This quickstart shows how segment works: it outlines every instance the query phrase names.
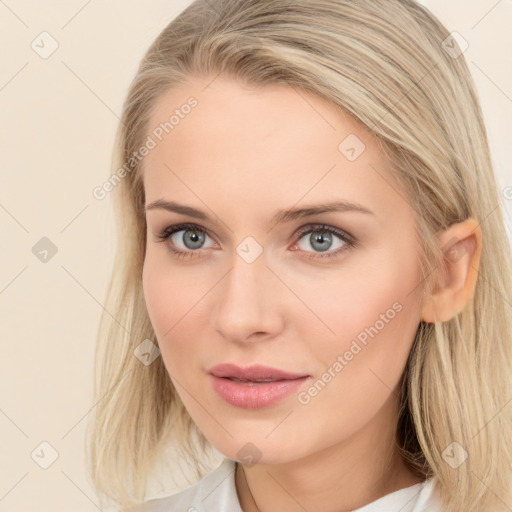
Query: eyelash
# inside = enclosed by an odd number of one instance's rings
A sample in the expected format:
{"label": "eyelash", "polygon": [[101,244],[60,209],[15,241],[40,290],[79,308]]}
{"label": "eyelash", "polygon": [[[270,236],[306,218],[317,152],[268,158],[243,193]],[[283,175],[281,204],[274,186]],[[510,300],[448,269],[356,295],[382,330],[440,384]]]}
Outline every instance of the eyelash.
{"label": "eyelash", "polygon": [[[331,226],[320,224],[310,224],[299,229],[296,234],[299,240],[305,235],[314,232],[326,232],[331,233],[337,236],[343,241],[345,245],[333,252],[324,254],[314,253],[318,256],[306,256],[306,258],[313,259],[327,259],[339,256],[341,252],[344,252],[356,246],[356,239],[347,233]],[[175,233],[184,230],[196,231],[200,233],[210,236],[205,229],[197,225],[189,223],[185,223],[166,227],[157,237],[159,242],[165,242]],[[179,258],[188,259],[195,256],[195,254],[201,250],[192,250],[184,251],[168,246],[168,250]]]}

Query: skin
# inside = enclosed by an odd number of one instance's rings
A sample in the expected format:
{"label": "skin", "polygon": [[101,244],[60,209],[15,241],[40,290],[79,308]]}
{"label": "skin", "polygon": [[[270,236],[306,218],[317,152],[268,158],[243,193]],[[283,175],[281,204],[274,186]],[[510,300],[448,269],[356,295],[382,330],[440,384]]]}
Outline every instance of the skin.
{"label": "skin", "polygon": [[[253,454],[255,464],[243,464],[248,485],[260,511],[341,512],[361,507],[391,492],[420,482],[398,455],[394,442],[398,409],[399,385],[420,319],[444,321],[463,309],[473,292],[481,245],[480,230],[472,218],[440,234],[439,245],[455,240],[460,257],[447,259],[444,286],[422,302],[423,281],[418,260],[419,252],[415,213],[390,171],[390,166],[374,137],[360,124],[322,99],[282,84],[255,88],[222,76],[190,77],[190,83],[172,88],[158,99],[147,134],[193,95],[199,103],[145,158],[143,163],[146,205],[159,199],[174,201],[203,210],[213,220],[202,220],[162,209],[147,209],[147,246],[143,272],[144,297],[163,360],[180,397],[197,426],[216,449],[229,458],[241,461],[244,455]],[[403,307],[308,404],[299,403],[296,394],[264,409],[248,410],[229,405],[214,392],[207,372],[213,365],[228,361],[244,366],[256,362],[292,372],[309,374],[314,383],[349,347],[358,334],[374,324],[396,302]],[[358,244],[327,260],[317,257],[323,254],[310,240],[311,232],[297,236],[300,227],[319,224],[335,227],[354,236]],[[352,211],[323,213],[277,225],[270,220],[276,210],[341,199],[358,203],[371,210],[373,215]],[[157,239],[164,228],[187,221],[207,230],[202,248],[183,244],[183,230],[164,242]],[[349,161],[337,148],[349,134],[355,134],[367,147],[355,161]],[[264,250],[252,263],[247,263],[235,250],[250,235]],[[241,472],[236,472],[237,493],[244,512],[256,510]],[[188,259],[178,259],[168,248],[173,246],[194,254]],[[334,253],[345,244],[334,234],[327,252]],[[258,452],[250,452],[247,442],[257,447]]]}

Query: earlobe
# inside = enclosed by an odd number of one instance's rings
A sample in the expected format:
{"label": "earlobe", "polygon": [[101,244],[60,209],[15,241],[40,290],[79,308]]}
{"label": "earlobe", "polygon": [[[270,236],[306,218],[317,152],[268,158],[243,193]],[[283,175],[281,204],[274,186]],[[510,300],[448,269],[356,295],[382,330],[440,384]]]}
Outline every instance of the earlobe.
{"label": "earlobe", "polygon": [[443,253],[444,269],[436,269],[444,273],[441,285],[425,300],[422,311],[422,320],[427,323],[442,322],[449,320],[463,310],[474,295],[480,261],[482,246],[482,236],[480,228],[475,219],[470,218],[465,221],[452,225],[438,236],[438,241],[440,248]]}

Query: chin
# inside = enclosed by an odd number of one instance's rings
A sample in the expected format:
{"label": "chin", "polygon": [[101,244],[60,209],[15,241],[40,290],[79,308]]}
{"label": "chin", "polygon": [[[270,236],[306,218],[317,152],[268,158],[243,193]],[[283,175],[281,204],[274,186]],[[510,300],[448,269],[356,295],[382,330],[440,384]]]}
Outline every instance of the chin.
{"label": "chin", "polygon": [[211,443],[214,448],[226,457],[249,466],[256,464],[266,464],[271,465],[282,464],[291,462],[299,457],[308,455],[305,452],[303,455],[297,452],[292,446],[283,447],[282,441],[276,437],[274,441],[256,439],[251,441],[246,437],[238,441],[235,439],[224,439],[223,444],[215,443]]}

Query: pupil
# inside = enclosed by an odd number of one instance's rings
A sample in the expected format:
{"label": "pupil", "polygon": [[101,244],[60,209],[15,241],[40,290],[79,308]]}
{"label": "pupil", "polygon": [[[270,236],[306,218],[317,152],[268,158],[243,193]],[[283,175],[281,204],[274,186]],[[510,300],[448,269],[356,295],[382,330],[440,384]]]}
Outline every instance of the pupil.
{"label": "pupil", "polygon": [[311,243],[314,248],[317,242],[322,245],[315,247],[320,251],[324,251],[328,250],[330,243],[331,239],[331,235],[329,233],[325,233],[327,234],[313,235],[311,237]]}
{"label": "pupil", "polygon": [[[183,237],[183,240],[185,244],[188,248],[194,249],[195,248],[199,248],[204,240],[204,236],[203,234],[199,234],[196,232],[192,231],[188,230],[190,231],[186,231]],[[189,244],[193,245],[190,248]]]}

